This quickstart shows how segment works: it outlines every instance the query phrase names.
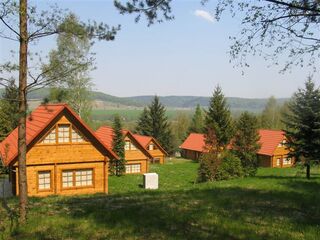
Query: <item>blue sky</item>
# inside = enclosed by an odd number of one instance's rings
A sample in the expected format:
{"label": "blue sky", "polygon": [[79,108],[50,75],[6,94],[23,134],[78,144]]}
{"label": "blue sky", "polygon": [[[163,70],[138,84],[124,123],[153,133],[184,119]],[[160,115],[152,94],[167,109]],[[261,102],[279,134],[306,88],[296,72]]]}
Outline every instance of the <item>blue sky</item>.
{"label": "blue sky", "polygon": [[[251,57],[249,61],[250,66],[242,76],[242,69],[235,68],[233,63],[229,62],[230,58],[227,52],[231,43],[229,36],[238,34],[241,27],[238,20],[227,16],[218,23],[210,17],[214,12],[214,0],[205,6],[200,5],[200,0],[190,1],[175,0],[172,6],[175,17],[173,21],[166,22],[148,27],[144,21],[136,24],[133,16],[121,16],[113,6],[113,2],[100,0],[82,1],[70,0],[68,1],[49,1],[56,2],[62,8],[68,8],[79,16],[81,20],[92,19],[105,22],[111,25],[121,24],[122,28],[114,42],[97,42],[93,48],[96,55],[96,69],[90,74],[95,85],[93,89],[118,96],[155,95],[185,95],[210,96],[215,85],[220,84],[226,96],[233,97],[262,98],[273,95],[277,97],[289,97],[297,88],[302,86],[308,75],[308,71],[300,68],[294,69],[291,73],[279,74],[279,68],[267,66],[271,64],[258,57]],[[0,40],[0,60],[5,61],[9,56],[9,50],[17,46],[7,41]],[[36,48],[45,53],[56,46],[53,38],[42,40]],[[32,1],[42,9],[47,6],[43,1]]]}

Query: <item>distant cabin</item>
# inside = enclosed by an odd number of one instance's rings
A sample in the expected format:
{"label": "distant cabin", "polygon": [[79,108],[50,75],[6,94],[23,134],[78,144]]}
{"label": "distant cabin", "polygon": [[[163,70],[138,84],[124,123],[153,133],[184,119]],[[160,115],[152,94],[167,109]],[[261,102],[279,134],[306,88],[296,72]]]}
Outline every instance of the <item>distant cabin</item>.
{"label": "distant cabin", "polygon": [[[276,167],[280,168],[287,167],[291,167],[294,163],[292,158],[288,156],[289,152],[285,145],[286,139],[283,131],[275,130],[270,130],[260,129],[259,132],[260,138],[259,143],[261,144],[261,148],[258,152],[259,166],[264,167]],[[189,159],[195,160],[199,160],[202,153],[206,152],[205,145],[205,134],[191,133],[183,143],[180,147],[182,157]]]}
{"label": "distant cabin", "polygon": [[[125,143],[125,150],[126,170],[126,174],[141,174],[145,173],[149,171],[149,161],[153,158],[151,154],[145,149],[131,132],[127,130],[122,131]],[[96,132],[97,136],[102,140],[105,145],[112,149],[113,145],[113,140],[114,132],[112,127],[108,126],[101,126]]]}
{"label": "distant cabin", "polygon": [[160,144],[155,138],[149,136],[145,136],[136,134],[134,134],[134,136],[138,141],[149,153],[152,156],[151,163],[155,163],[164,164],[164,160],[165,158],[168,154],[167,153]]}
{"label": "distant cabin", "polygon": [[[109,160],[118,158],[114,152],[100,140],[92,130],[80,119],[78,115],[65,104],[49,104],[39,106],[27,117],[26,130],[27,154],[26,162],[27,168],[27,187],[29,196],[44,196],[56,194],[63,195],[103,193],[108,193],[108,164]],[[1,160],[5,166],[9,166],[10,172],[9,177],[13,187],[13,193],[19,195],[18,178],[18,129],[14,129],[0,145]]]}

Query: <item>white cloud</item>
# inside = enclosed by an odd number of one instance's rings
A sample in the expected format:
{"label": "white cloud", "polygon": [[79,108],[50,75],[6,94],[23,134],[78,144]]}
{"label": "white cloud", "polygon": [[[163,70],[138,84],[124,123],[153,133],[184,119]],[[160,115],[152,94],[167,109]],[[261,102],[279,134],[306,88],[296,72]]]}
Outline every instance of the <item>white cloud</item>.
{"label": "white cloud", "polygon": [[195,10],[194,15],[198,17],[200,17],[212,23],[215,21],[215,20],[214,16],[209,13],[209,12],[202,10]]}

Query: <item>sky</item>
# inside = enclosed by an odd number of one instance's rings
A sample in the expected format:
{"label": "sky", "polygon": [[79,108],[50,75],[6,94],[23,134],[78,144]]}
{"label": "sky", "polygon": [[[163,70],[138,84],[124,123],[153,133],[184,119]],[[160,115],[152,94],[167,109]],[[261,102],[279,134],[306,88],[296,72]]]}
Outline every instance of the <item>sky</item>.
{"label": "sky", "polygon": [[[95,70],[90,73],[94,86],[94,90],[122,97],[127,96],[154,95],[167,96],[171,95],[190,96],[210,96],[215,86],[219,84],[227,97],[266,98],[272,96],[279,97],[290,97],[298,88],[302,87],[309,74],[308,69],[296,68],[284,74],[279,73],[280,68],[272,66],[261,57],[250,57],[249,61],[250,67],[246,69],[237,68],[234,62],[230,62],[229,49],[232,43],[228,36],[238,36],[241,29],[240,20],[227,15],[217,22],[214,17],[214,1],[209,2],[206,6],[201,5],[200,0],[189,1],[185,0],[173,0],[172,9],[175,19],[148,27],[145,21],[134,23],[134,16],[119,14],[113,5],[113,1],[103,0],[74,0],[42,1],[34,0],[31,2],[39,8],[44,9],[48,7],[48,3],[57,3],[59,7],[68,9],[75,13],[83,21],[90,19],[107,23],[111,26],[121,24],[121,30],[117,35],[115,41],[109,42],[96,42],[91,51],[96,52]],[[9,49],[17,49],[17,44],[1,39],[0,44],[0,61],[4,62],[11,57]],[[36,46],[30,46],[45,54],[55,47],[55,38],[48,38],[40,41]]]}

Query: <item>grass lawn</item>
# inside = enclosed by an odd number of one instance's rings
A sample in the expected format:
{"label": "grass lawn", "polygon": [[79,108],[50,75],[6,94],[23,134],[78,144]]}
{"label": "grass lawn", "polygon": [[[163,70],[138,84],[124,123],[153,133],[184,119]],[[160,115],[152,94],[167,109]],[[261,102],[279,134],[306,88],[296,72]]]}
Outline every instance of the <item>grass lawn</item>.
{"label": "grass lawn", "polygon": [[[0,240],[2,235],[4,239],[284,239],[319,239],[320,233],[320,169],[312,169],[312,177],[310,181],[306,180],[299,169],[260,169],[256,177],[201,184],[194,184],[198,164],[190,161],[173,159],[164,165],[153,165],[150,171],[159,173],[160,183],[160,189],[155,191],[146,191],[139,186],[142,182],[142,175],[129,175],[122,177],[111,177],[109,181],[110,195],[105,195],[62,197],[56,196],[45,198],[31,198],[28,225],[17,228],[15,222],[12,223],[12,228],[10,233],[10,222],[6,210],[0,206]],[[17,198],[9,199],[9,207],[17,208]]]}

